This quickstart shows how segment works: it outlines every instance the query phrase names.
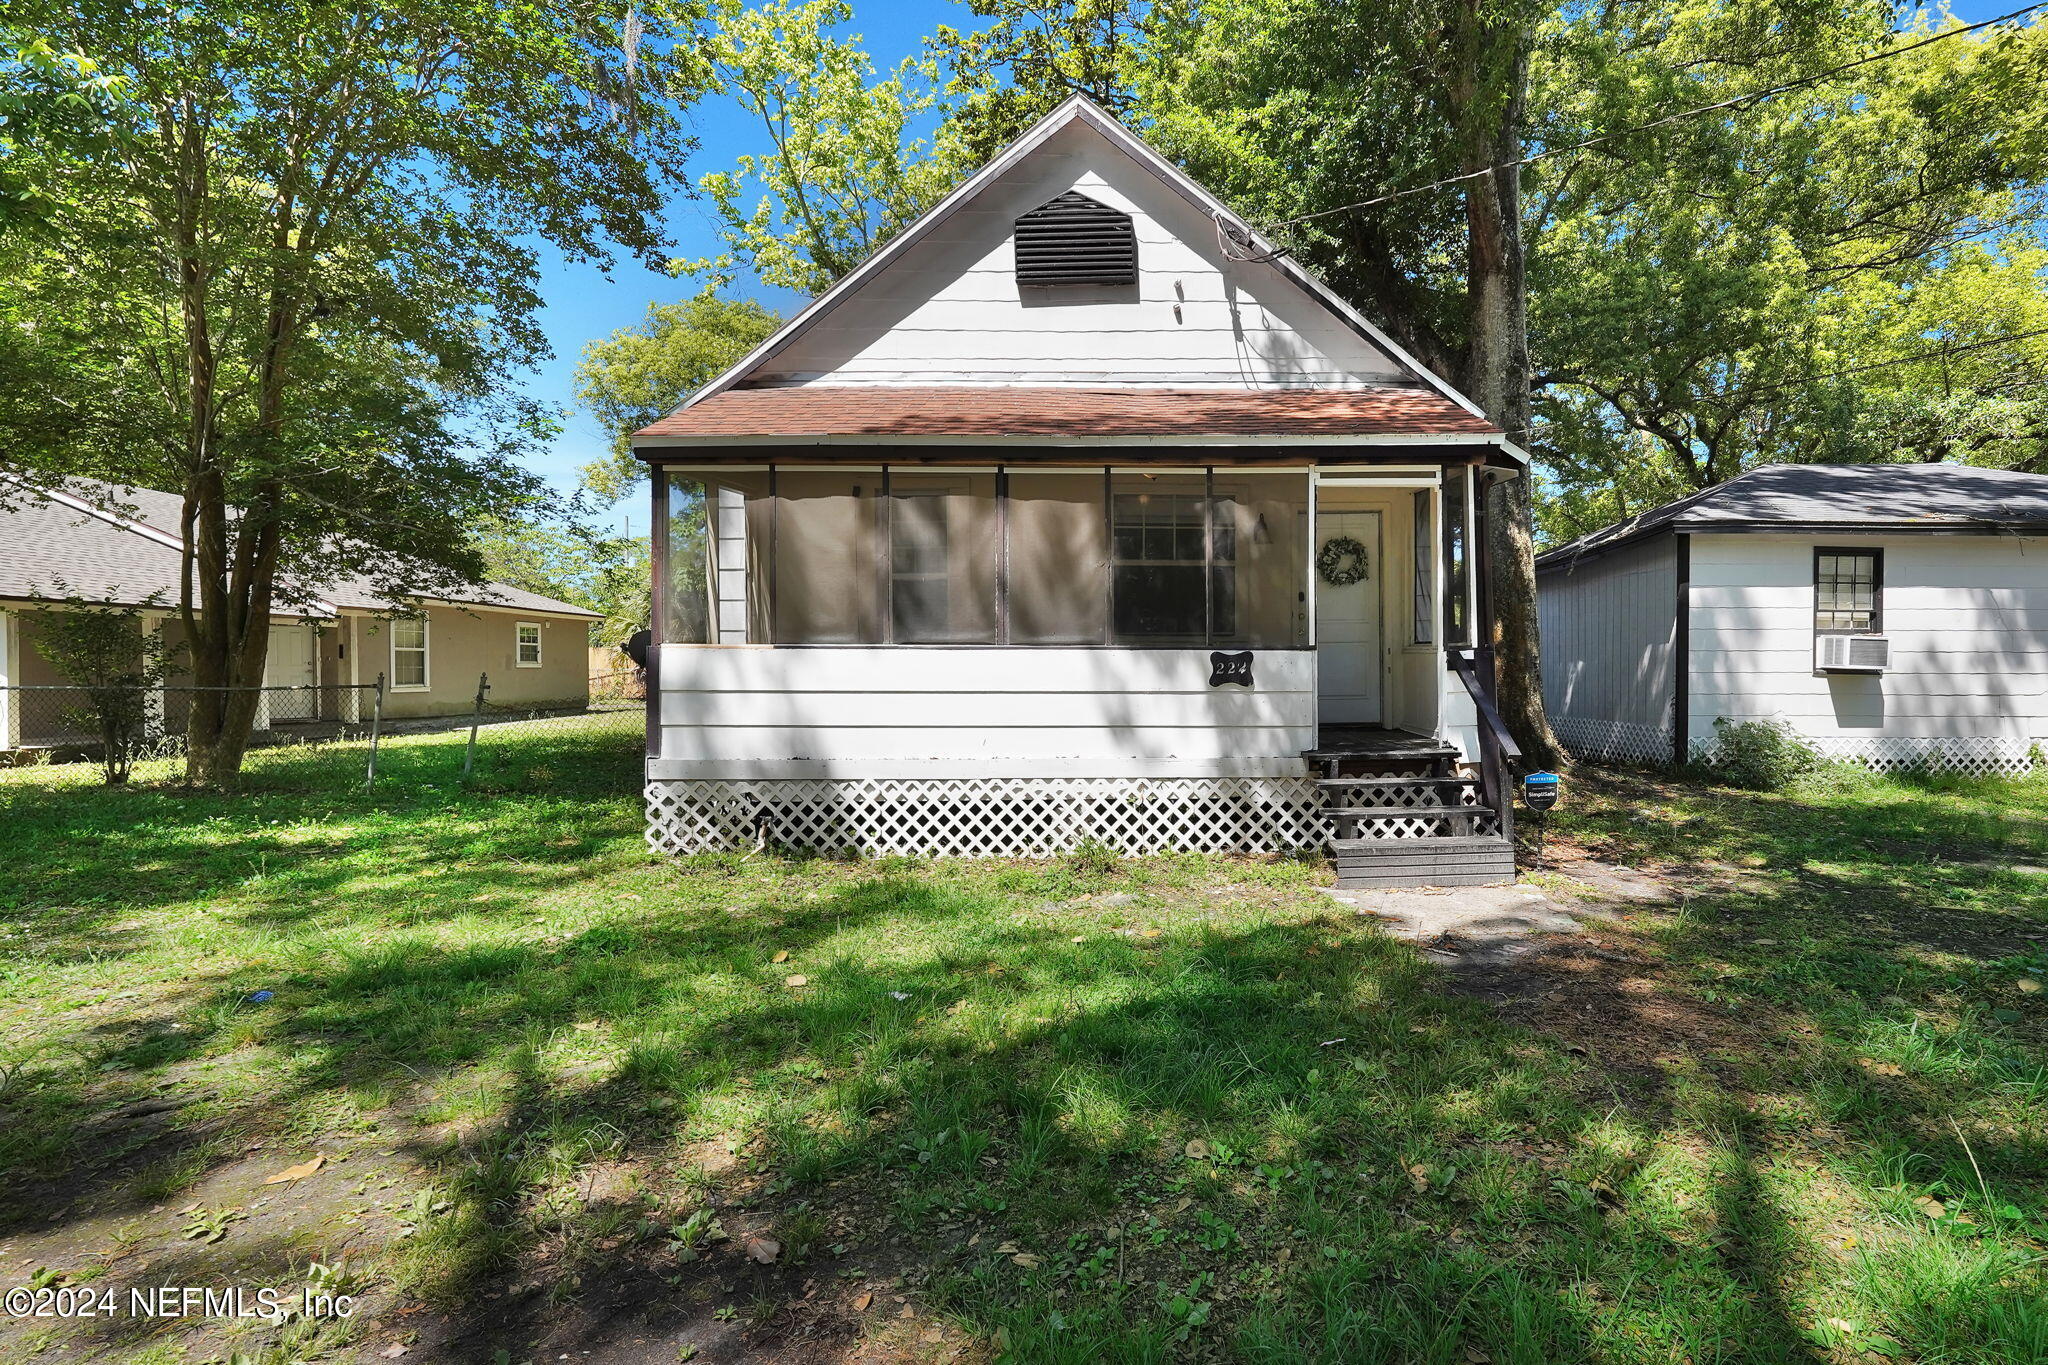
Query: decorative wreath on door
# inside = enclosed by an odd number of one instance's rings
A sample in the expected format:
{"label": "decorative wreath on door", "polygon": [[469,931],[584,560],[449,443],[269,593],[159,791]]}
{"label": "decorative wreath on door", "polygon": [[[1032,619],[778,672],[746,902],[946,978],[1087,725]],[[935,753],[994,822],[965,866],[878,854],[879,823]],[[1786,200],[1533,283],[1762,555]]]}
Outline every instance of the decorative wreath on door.
{"label": "decorative wreath on door", "polygon": [[1316,560],[1317,572],[1322,581],[1333,586],[1345,586],[1365,580],[1369,574],[1368,550],[1357,540],[1347,536],[1336,536],[1324,543]]}

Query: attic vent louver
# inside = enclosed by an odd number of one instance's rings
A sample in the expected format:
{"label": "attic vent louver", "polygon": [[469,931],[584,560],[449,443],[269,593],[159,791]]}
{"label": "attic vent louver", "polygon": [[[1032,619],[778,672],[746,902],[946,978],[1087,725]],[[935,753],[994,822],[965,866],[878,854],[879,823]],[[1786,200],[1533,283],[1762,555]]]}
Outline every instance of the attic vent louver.
{"label": "attic vent louver", "polygon": [[1049,287],[1079,285],[1124,286],[1137,284],[1137,255],[1134,229],[1129,215],[1070,190],[1021,216],[1015,223],[1015,270],[1020,287]]}

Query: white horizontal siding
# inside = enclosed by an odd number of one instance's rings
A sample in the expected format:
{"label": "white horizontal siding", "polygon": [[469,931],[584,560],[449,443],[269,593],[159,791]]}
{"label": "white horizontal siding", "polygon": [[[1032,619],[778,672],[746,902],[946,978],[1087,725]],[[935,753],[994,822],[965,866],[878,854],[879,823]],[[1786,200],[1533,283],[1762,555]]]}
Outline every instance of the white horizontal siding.
{"label": "white horizontal siding", "polygon": [[[756,372],[755,383],[1109,383],[1245,387],[1358,386],[1400,380],[1402,367],[1267,264],[1227,260],[1217,248],[1215,225],[1144,170],[1082,129],[1072,127],[932,230],[913,255],[882,272]],[[1013,225],[1017,216],[1071,188],[1130,214],[1138,241],[1139,281],[1135,288],[1062,291],[1055,297],[1022,298],[1014,277]]]}
{"label": "white horizontal siding", "polygon": [[649,764],[650,777],[1299,775],[1302,751],[1315,744],[1315,658],[1310,651],[1258,651],[1254,687],[1208,687],[1209,661],[1206,649],[957,649],[858,648],[800,649],[663,646],[659,663],[659,751]]}
{"label": "white horizontal siding", "polygon": [[[1832,534],[1819,536],[1695,535],[1692,558],[1690,716],[1694,743],[1710,740],[1715,720],[1782,719],[1817,740],[1990,738],[2021,743],[2048,736],[2048,541],[2026,538],[1924,535],[1879,537]],[[1892,643],[1892,666],[1884,675],[1816,674],[1813,665],[1813,552],[1816,544],[1877,547],[1883,549],[1882,627]]]}

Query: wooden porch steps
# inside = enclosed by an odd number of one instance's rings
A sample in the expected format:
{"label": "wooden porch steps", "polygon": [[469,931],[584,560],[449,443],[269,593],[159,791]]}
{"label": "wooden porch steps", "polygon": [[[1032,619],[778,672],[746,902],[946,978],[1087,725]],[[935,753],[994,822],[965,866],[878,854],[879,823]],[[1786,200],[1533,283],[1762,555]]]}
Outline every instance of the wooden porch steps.
{"label": "wooden porch steps", "polygon": [[1506,884],[1516,877],[1508,814],[1487,801],[1486,782],[1457,772],[1458,751],[1442,742],[1391,732],[1364,732],[1328,738],[1302,755],[1315,778],[1333,834],[1329,844],[1341,889],[1379,889]]}
{"label": "wooden porch steps", "polygon": [[1331,840],[1330,847],[1341,889],[1388,889],[1509,884],[1515,880],[1513,849],[1507,838],[1496,835],[1475,836]]}

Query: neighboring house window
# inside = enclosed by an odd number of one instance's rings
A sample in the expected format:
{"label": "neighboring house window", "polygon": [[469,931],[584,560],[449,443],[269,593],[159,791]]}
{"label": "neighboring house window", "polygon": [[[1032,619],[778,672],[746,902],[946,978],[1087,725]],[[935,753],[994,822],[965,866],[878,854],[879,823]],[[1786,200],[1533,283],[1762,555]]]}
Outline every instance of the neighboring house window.
{"label": "neighboring house window", "polygon": [[1414,492],[1412,502],[1412,574],[1413,580],[1412,641],[1417,644],[1428,644],[1434,641],[1433,546],[1432,493],[1427,489]]}
{"label": "neighboring house window", "polygon": [[528,668],[541,667],[542,661],[541,624],[529,622],[515,623],[515,663],[517,667]]}
{"label": "neighboring house window", "polygon": [[1815,609],[1814,626],[1816,634],[1873,634],[1881,632],[1881,551],[1874,549],[1846,549],[1819,547],[1815,553]]}
{"label": "neighboring house window", "polygon": [[428,686],[428,625],[424,618],[395,619],[391,624],[392,686],[396,689],[425,690]]}

